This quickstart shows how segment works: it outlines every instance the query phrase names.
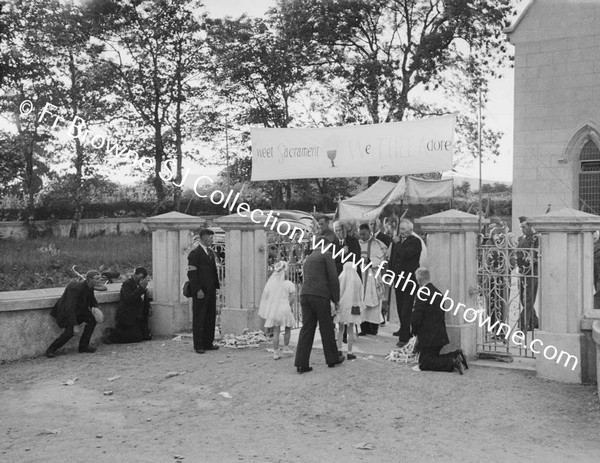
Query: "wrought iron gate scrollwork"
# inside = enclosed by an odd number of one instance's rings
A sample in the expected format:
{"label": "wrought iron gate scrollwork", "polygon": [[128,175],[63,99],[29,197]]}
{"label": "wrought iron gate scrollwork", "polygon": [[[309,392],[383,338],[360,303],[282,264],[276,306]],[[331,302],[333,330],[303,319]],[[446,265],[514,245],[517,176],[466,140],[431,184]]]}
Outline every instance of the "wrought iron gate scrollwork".
{"label": "wrought iron gate scrollwork", "polygon": [[[534,306],[537,299],[540,260],[539,235],[522,236],[517,239],[514,234],[507,231],[506,223],[491,229],[489,236],[479,235],[477,243],[477,260],[478,308],[481,312],[477,337],[477,353],[491,353],[534,358],[534,354],[529,347],[539,327],[539,319]],[[524,339],[519,335],[513,336],[516,331],[523,331]]]}

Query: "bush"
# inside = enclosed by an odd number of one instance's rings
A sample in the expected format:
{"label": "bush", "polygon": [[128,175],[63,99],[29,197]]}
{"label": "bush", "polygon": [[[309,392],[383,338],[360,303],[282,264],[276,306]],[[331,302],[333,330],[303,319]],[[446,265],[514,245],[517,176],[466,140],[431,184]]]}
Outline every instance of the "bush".
{"label": "bush", "polygon": [[81,274],[90,269],[98,269],[102,264],[105,269],[112,268],[118,271],[124,276],[138,266],[145,266],[152,274],[151,237],[147,234],[140,235],[106,236],[79,239],[61,238],[43,238],[24,241],[16,241],[12,240],[0,241],[0,291],[22,290],[64,286],[76,276],[71,270],[73,265],[77,265],[77,269]]}

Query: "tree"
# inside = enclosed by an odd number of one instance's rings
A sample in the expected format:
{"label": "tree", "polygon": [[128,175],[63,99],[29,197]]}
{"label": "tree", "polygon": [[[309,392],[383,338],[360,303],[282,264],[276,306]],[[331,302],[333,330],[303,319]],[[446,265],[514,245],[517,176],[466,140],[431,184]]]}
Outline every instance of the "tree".
{"label": "tree", "polygon": [[[334,2],[323,0],[279,0],[278,7],[282,16],[297,26],[280,32],[319,46],[321,50],[319,61],[313,63],[316,77],[343,79],[348,93],[347,103],[353,106],[352,113],[359,115],[359,123],[372,123],[400,121],[409,116],[450,112],[444,108],[433,108],[429,105],[413,101],[408,95],[417,87],[436,89],[449,83],[450,71],[460,76],[460,93],[481,89],[486,94],[485,79],[496,74],[496,69],[506,61],[507,51],[502,34],[505,19],[512,12],[510,0],[339,0]],[[473,134],[470,124],[463,124],[463,128]]]}
{"label": "tree", "polygon": [[464,181],[459,185],[454,187],[454,191],[455,195],[459,195],[464,197],[468,197],[471,192],[471,187],[469,182],[468,181]]}
{"label": "tree", "polygon": [[[265,18],[254,19],[243,16],[237,19],[214,19],[207,21],[207,40],[216,62],[212,71],[213,82],[220,88],[220,92],[228,107],[239,107],[244,109],[228,119],[241,124],[261,125],[265,127],[285,128],[293,126],[299,113],[293,109],[296,98],[306,86],[310,84],[313,77],[310,66],[319,50],[315,43],[306,41],[299,35],[287,34],[286,30],[296,27],[296,21],[272,9]],[[316,198],[329,196],[335,199],[335,192],[327,188],[334,183],[325,180],[319,181],[278,180],[280,181],[256,182],[253,186],[270,192],[273,208],[288,208],[293,200],[295,190],[310,197],[310,189],[319,188]],[[238,141],[241,151],[245,151],[243,147],[248,141],[248,135],[243,133]],[[235,165],[248,164],[250,158],[241,157]],[[344,179],[339,182],[352,189],[353,181]]]}
{"label": "tree", "polygon": [[2,3],[0,21],[0,54],[2,62],[2,78],[0,84],[0,114],[15,127],[16,134],[6,134],[0,146],[1,162],[7,174],[13,177],[7,181],[7,186],[15,182],[21,186],[26,205],[25,216],[29,223],[34,217],[34,196],[41,186],[40,176],[47,170],[48,143],[53,137],[40,122],[39,117],[41,107],[45,101],[51,100],[57,95],[57,88],[50,79],[52,73],[48,59],[47,43],[50,38],[45,25],[46,13],[59,7],[58,0],[37,0],[33,2],[18,0],[6,6]]}
{"label": "tree", "polygon": [[[122,3],[107,0],[98,7],[105,15],[98,14],[98,21],[110,21],[111,27],[100,28],[98,35],[111,49],[110,57],[105,60],[114,72],[116,94],[132,106],[142,125],[152,130],[153,135],[154,185],[158,200],[162,202],[167,194],[160,173],[164,162],[173,156],[165,147],[165,138],[172,129],[175,133],[175,156],[177,163],[176,182],[181,181],[181,166],[184,116],[182,106],[191,94],[190,82],[197,74],[201,63],[202,43],[200,35],[200,23],[194,12],[200,6],[197,1],[174,0],[167,2],[160,0],[140,0],[128,3]],[[180,196],[176,192],[176,202]]]}

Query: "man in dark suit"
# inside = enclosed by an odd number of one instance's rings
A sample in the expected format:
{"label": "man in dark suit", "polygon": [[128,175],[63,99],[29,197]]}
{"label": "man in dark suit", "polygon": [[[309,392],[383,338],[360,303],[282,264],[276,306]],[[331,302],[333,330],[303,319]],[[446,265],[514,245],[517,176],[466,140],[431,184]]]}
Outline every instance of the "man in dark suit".
{"label": "man in dark suit", "polygon": [[[359,261],[361,254],[361,247],[358,239],[348,234],[345,226],[339,221],[335,221],[333,229],[338,241],[339,248],[336,249],[342,248],[344,257],[352,253],[356,262]],[[336,267],[338,275],[343,271],[342,255],[338,255],[335,260]],[[361,273],[361,268],[360,265],[356,269],[360,277]],[[348,262],[352,262],[352,256],[346,261]]]}
{"label": "man in dark suit", "polygon": [[200,241],[197,247],[191,251],[188,257],[188,277],[192,291],[193,306],[193,340],[195,353],[204,354],[206,350],[217,350],[218,346],[213,345],[216,320],[216,292],[220,287],[216,263],[216,257],[211,248],[214,232],[208,229],[202,229],[199,234]]}
{"label": "man in dark suit", "polygon": [[334,232],[330,227],[330,220],[328,216],[324,214],[317,216],[318,231],[317,238],[323,238],[336,247],[339,245],[338,239]]}
{"label": "man in dark suit", "polygon": [[[299,336],[295,360],[295,364],[298,373],[304,373],[312,370],[309,363],[317,323],[318,321],[324,353],[328,366],[332,367],[344,361],[344,356],[338,351],[335,339],[335,331],[332,317],[331,302],[338,304],[340,296],[340,286],[334,260],[329,252],[323,253],[319,244],[306,259],[303,266],[303,274],[304,278],[302,287],[301,298],[302,318],[303,324]],[[323,239],[325,247],[330,242]]]}
{"label": "man in dark suit", "polygon": [[[430,271],[426,268],[422,267],[416,270],[416,278],[420,287],[418,291],[411,322],[413,334],[417,336],[417,349],[420,353],[419,358],[419,368],[423,370],[452,372],[455,368],[463,375],[463,367],[468,368],[466,359],[461,349],[456,351],[439,355],[440,350],[449,342],[445,322],[445,313],[440,306],[442,296],[440,291],[430,282]],[[438,301],[434,302],[437,296]]]}
{"label": "man in dark suit", "polygon": [[378,217],[368,222],[368,224],[370,229],[374,237],[385,244],[386,248],[391,244],[392,240],[391,236],[388,235],[382,230],[381,221]]}
{"label": "man in dark suit", "polygon": [[48,358],[54,358],[57,354],[57,350],[69,341],[74,335],[74,326],[83,323],[87,323],[79,341],[79,353],[92,353],[96,351],[96,348],[89,346],[90,340],[96,325],[96,320],[91,310],[92,307],[97,307],[98,305],[94,295],[94,287],[99,286],[101,282],[101,278],[100,273],[94,270],[91,270],[86,273],[84,281],[73,281],[68,284],[63,294],[52,309],[51,314],[56,320],[59,327],[64,328],[64,332],[49,346],[45,353]]}
{"label": "man in dark suit", "polygon": [[421,242],[416,236],[412,235],[413,229],[413,223],[406,219],[402,219],[399,224],[398,235],[393,237],[393,243],[391,253],[391,267],[397,276],[404,274],[404,281],[395,288],[397,310],[400,322],[400,329],[392,335],[400,337],[396,347],[403,347],[410,340],[410,323],[417,283],[414,274],[418,267],[422,248]]}
{"label": "man in dark suit", "polygon": [[116,328],[106,328],[104,332],[103,342],[108,344],[113,343],[133,343],[151,339],[151,336],[148,324],[150,312],[150,302],[146,290],[148,283],[147,277],[149,272],[143,267],[137,267],[132,276],[123,282],[120,292],[120,296],[119,305],[116,316]]}

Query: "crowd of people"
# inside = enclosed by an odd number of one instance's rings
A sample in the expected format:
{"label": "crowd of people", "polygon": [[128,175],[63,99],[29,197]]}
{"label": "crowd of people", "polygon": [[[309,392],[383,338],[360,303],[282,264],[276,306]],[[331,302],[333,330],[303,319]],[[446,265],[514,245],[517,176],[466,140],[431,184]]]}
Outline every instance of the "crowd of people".
{"label": "crowd of people", "polygon": [[[392,334],[398,337],[397,347],[403,347],[416,335],[420,370],[449,371],[457,370],[462,373],[468,364],[461,350],[440,355],[440,350],[449,343],[442,308],[431,299],[415,297],[414,287],[429,288],[429,295],[438,292],[431,282],[424,241],[414,232],[412,222],[406,219],[375,220],[358,225],[358,233],[354,234],[350,225],[336,221],[331,228],[329,218],[323,215],[318,218],[319,231],[303,261],[300,301],[303,322],[296,351],[295,365],[299,373],[312,371],[309,361],[317,324],[320,330],[327,365],[333,367],[343,362],[342,343],[348,343],[347,358],[354,359],[353,348],[357,336],[377,335],[379,328],[389,320],[392,287],[382,281],[380,271],[374,273],[373,268],[384,267],[398,274],[403,273],[412,285],[395,285],[394,293],[400,328]],[[196,238],[188,259],[188,276],[192,300],[193,349],[198,354],[220,348],[214,343],[217,292],[220,286],[217,269],[217,257],[211,248],[214,234],[210,229],[202,229]],[[82,280],[70,282],[50,313],[64,331],[47,349],[46,356],[50,358],[75,335],[75,326],[86,323],[79,342],[79,353],[93,353],[96,349],[89,344],[100,314],[94,291],[100,287],[100,273],[91,269]],[[152,339],[148,322],[151,312],[147,291],[148,271],[139,266],[122,285],[115,327],[105,329],[102,341],[109,344],[137,342]],[[295,324],[292,307],[297,296],[295,286],[288,278],[289,268],[285,259],[277,262],[261,297],[259,314],[265,321],[265,328],[273,330],[274,358],[279,359],[282,353],[293,353],[289,346],[291,330]],[[539,321],[534,308],[537,286],[537,268],[539,240],[524,216],[520,220],[523,233],[516,243],[516,252],[512,258],[501,259],[494,250],[489,257],[519,268],[521,281],[519,290],[522,308],[518,323],[525,330],[538,329]],[[594,282],[598,291],[600,284],[600,240],[597,232],[594,237]],[[492,244],[506,227],[502,222],[492,221],[488,243]],[[321,252],[322,244],[332,244],[331,252]],[[279,349],[279,337],[284,332],[284,348]],[[361,260],[370,266],[352,264]],[[355,258],[345,259],[351,253]]]}
{"label": "crowd of people", "polygon": [[[450,371],[457,369],[462,375],[463,367],[469,367],[461,350],[441,355],[440,350],[449,343],[444,320],[444,311],[430,300],[415,302],[414,287],[430,285],[429,273],[422,259],[426,252],[425,244],[414,232],[412,222],[406,219],[384,221],[384,227],[378,219],[358,225],[358,237],[352,233],[350,225],[336,221],[331,228],[329,218],[324,215],[318,217],[319,231],[303,264],[301,298],[302,322],[294,364],[299,374],[311,371],[310,356],[317,325],[318,324],[327,365],[332,368],[347,359],[354,359],[355,327],[361,327],[358,336],[377,335],[380,326],[386,323],[390,308],[391,288],[382,281],[381,273],[374,268],[388,268],[397,274],[403,273],[412,285],[397,286],[394,290],[400,329],[393,334],[398,337],[397,347],[404,347],[413,335],[417,335],[421,370]],[[265,327],[278,326],[274,338],[282,328],[288,330],[293,327],[294,319],[289,317],[284,321],[284,314],[291,315],[292,287],[285,279],[284,268],[278,263],[263,292],[259,313],[265,320]],[[274,359],[280,358],[277,339],[274,343]],[[346,358],[342,352],[342,343],[348,343]],[[323,252],[324,246],[332,243],[331,252]],[[363,264],[353,265],[361,259]],[[277,318],[271,315],[277,311]],[[418,309],[419,317],[414,317]]]}

